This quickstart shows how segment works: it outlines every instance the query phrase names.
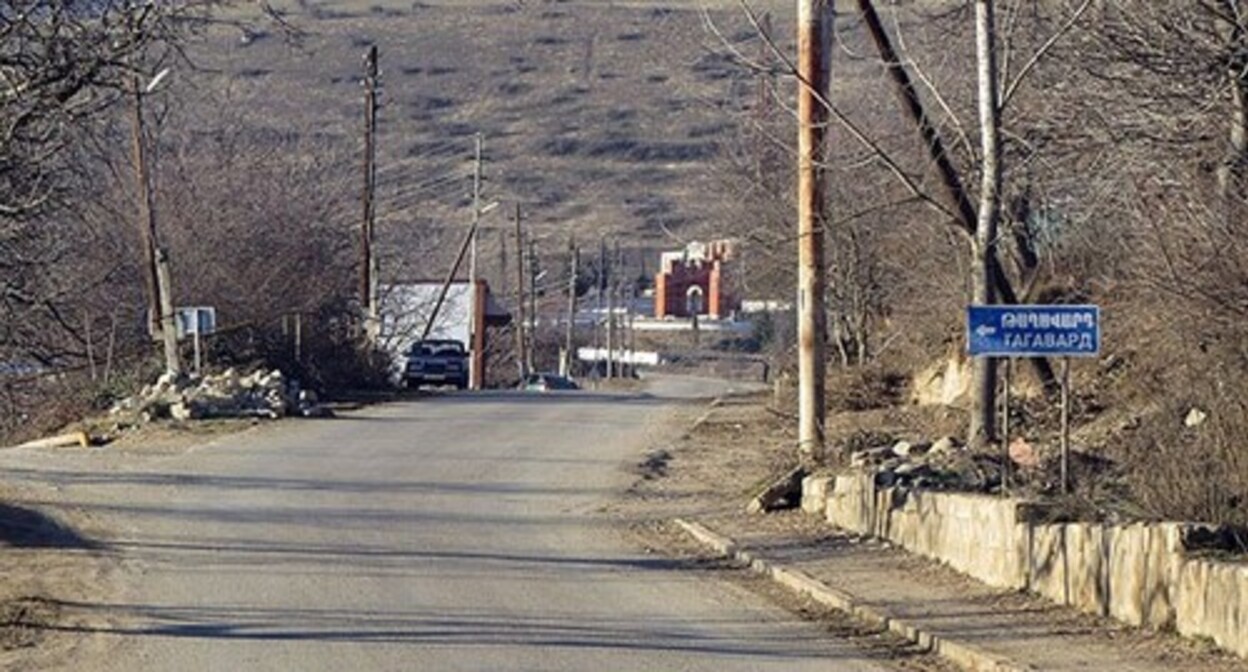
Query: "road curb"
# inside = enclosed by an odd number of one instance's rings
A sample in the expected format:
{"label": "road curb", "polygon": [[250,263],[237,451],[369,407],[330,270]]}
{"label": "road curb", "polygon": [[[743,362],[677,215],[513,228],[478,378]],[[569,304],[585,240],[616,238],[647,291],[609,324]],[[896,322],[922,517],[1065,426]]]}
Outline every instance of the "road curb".
{"label": "road curb", "polygon": [[792,591],[806,596],[820,604],[849,614],[872,625],[885,628],[908,641],[933,652],[960,667],[977,672],[1034,672],[1035,668],[988,652],[974,645],[935,634],[908,620],[896,618],[887,609],[865,604],[862,599],[842,590],[831,587],[803,572],[777,564],[745,549],[732,539],[721,535],[698,523],[676,518],[674,523],[700,543],[722,555],[736,560],[748,566],[750,570],[767,577]]}

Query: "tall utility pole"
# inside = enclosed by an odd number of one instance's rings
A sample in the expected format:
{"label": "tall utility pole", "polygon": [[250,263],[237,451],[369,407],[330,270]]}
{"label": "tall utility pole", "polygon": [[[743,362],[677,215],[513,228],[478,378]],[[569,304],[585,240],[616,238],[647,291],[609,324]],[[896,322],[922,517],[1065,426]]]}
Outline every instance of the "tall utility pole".
{"label": "tall utility pole", "polygon": [[[601,342],[601,335],[599,324],[604,305],[604,294],[608,285],[609,272],[607,266],[606,243],[605,236],[600,241],[596,306],[595,317],[593,325],[593,335],[595,352],[599,349]],[[609,363],[609,359],[605,360]]]}
{"label": "tall utility pole", "polygon": [[505,227],[500,227],[497,231],[498,236],[499,262],[497,274],[497,290],[500,295],[505,295],[509,293],[510,285],[508,275],[508,263],[507,242],[510,234]]}
{"label": "tall utility pole", "polygon": [[535,248],[535,239],[531,232],[527,237],[528,243],[528,249],[529,291],[528,295],[529,303],[529,310],[528,314],[529,322],[528,335],[526,341],[527,350],[526,363],[530,371],[535,369],[535,359],[534,354],[537,329],[537,310],[536,299],[537,291],[536,284],[539,272]]}
{"label": "tall utility pole", "polygon": [[156,257],[158,285],[160,289],[161,329],[165,355],[167,372],[174,374],[181,374],[182,368],[178,351],[178,345],[175,320],[175,306],[173,298],[168,252],[163,248],[157,250]]}
{"label": "tall utility pole", "polygon": [[469,259],[469,311],[470,315],[469,328],[470,353],[469,362],[469,377],[471,389],[479,389],[478,359],[484,355],[477,351],[478,331],[484,327],[478,323],[477,289],[478,277],[477,259],[478,255],[478,237],[481,208],[480,198],[482,175],[483,136],[479,132],[475,138],[470,246]]}
{"label": "tall utility pole", "polygon": [[365,311],[365,332],[370,344],[376,344],[379,333],[379,311],[375,273],[376,265],[374,252],[375,228],[376,154],[376,134],[378,67],[378,48],[373,44],[365,55],[365,134],[363,206],[363,219],[361,228],[360,299]]}
{"label": "tall utility pole", "polygon": [[576,245],[574,238],[569,238],[569,244],[570,268],[568,286],[568,309],[565,330],[565,355],[562,374],[570,377],[572,373],[572,363],[576,361],[574,350],[574,335],[577,300],[576,288],[579,269],[579,249]]}
{"label": "tall utility pole", "polygon": [[637,290],[635,286],[630,286],[629,292],[628,315],[628,324],[627,322],[628,334],[627,347],[629,354],[631,363],[629,371],[629,376],[633,378],[637,377],[636,342],[636,329],[635,325],[636,313],[634,309],[637,296]]}
{"label": "tall utility pole", "polygon": [[[773,75],[764,68],[758,72],[758,97],[755,118],[758,131],[754,133],[754,147],[753,147],[756,176],[761,180],[766,170],[766,154],[771,142],[764,131],[771,116],[771,103],[775,83]],[[761,30],[760,51],[757,63],[768,64],[772,56],[770,50],[772,42],[772,21],[770,12],[763,12],[760,25]]]}
{"label": "tall utility pole", "polygon": [[[758,96],[756,118],[759,122],[764,122],[769,116],[771,104],[773,77],[770,72],[763,70],[758,74]],[[771,59],[770,46],[772,35],[772,20],[770,12],[764,12],[761,18],[760,25],[761,31],[760,52],[758,56],[758,63],[767,63]]]}
{"label": "tall utility pole", "polygon": [[529,371],[527,363],[525,335],[526,320],[525,315],[525,298],[524,294],[525,280],[525,256],[523,242],[521,207],[518,202],[515,206],[515,239],[517,276],[516,281],[516,304],[517,316],[514,323],[516,346],[516,356],[522,383],[527,378]]}
{"label": "tall utility pole", "polygon": [[[472,201],[472,222],[475,230],[481,214],[481,199],[483,140],[483,135],[479,133],[475,137],[475,144],[473,170]],[[471,238],[469,262],[469,268],[470,282],[475,285],[477,278],[477,263],[478,237],[475,232]]]}
{"label": "tall utility pole", "polygon": [[142,102],[143,90],[137,76],[132,82],[133,93],[132,124],[133,157],[136,174],[137,199],[140,228],[144,245],[144,253],[147,271],[149,328],[152,334],[161,333],[167,373],[180,374],[182,370],[178,349],[172,292],[167,253],[159,248],[145,147]]}
{"label": "tall utility pole", "polygon": [[454,261],[444,281],[423,329],[420,340],[426,340],[431,333],[450,288],[458,274],[471,243],[472,237],[476,234],[477,228],[474,224],[466,234],[463,239]]}
{"label": "tall utility pole", "polygon": [[[995,302],[992,268],[996,255],[995,249],[1000,209],[1000,193],[1002,185],[1000,132],[1000,110],[993,7],[993,0],[976,0],[977,61],[978,65],[978,104],[981,130],[982,156],[980,201],[973,245],[973,263],[972,302],[977,305],[988,305]],[[992,357],[975,357],[972,366],[972,404],[967,443],[975,448],[996,440],[995,419],[996,361]]]}
{"label": "tall utility pole", "polygon": [[799,452],[805,459],[819,455],[824,448],[825,400],[825,340],[826,321],[824,297],[824,241],[826,220],[822,166],[826,157],[826,129],[829,115],[826,103],[830,88],[829,50],[825,43],[830,36],[834,0],[798,0],[798,188],[797,192],[799,261],[797,293],[799,350]]}
{"label": "tall utility pole", "polygon": [[[615,345],[612,360],[614,364],[614,377],[623,377],[623,364],[620,357],[624,348],[625,337],[623,320],[619,318],[618,313],[623,297],[623,290],[624,278],[622,273],[615,277],[610,297],[612,306],[610,323],[614,334],[612,340]],[[612,266],[617,269],[624,269],[623,257],[621,252],[620,241],[616,239],[614,246]]]}
{"label": "tall utility pole", "polygon": [[614,283],[609,283],[606,296],[607,310],[606,335],[606,377],[610,379],[614,378],[616,371],[615,350],[616,346],[615,331],[615,301],[616,287]]}

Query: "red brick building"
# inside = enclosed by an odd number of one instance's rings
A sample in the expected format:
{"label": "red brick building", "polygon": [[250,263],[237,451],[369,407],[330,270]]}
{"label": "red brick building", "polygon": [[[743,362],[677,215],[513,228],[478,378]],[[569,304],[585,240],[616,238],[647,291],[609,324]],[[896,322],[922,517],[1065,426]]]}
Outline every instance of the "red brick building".
{"label": "red brick building", "polygon": [[732,294],[727,267],[735,255],[735,245],[732,241],[720,240],[706,244],[693,242],[682,251],[665,253],[661,257],[660,271],[655,278],[655,318],[705,316],[715,319],[726,318],[739,308],[739,299]]}

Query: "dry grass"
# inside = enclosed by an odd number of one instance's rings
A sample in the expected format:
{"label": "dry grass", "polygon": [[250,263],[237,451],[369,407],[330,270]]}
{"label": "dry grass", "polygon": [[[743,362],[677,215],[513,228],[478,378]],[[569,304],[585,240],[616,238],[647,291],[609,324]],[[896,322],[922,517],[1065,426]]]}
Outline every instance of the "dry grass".
{"label": "dry grass", "polygon": [[[197,49],[196,59],[220,71],[213,84],[229,86],[232,105],[244,110],[255,131],[308,128],[358,152],[362,120],[361,56],[370,43],[380,48],[383,86],[379,126],[380,236],[395,257],[382,274],[441,275],[444,266],[399,259],[414,221],[433,229],[467,224],[470,165],[475,132],[485,135],[485,199],[526,203],[530,225],[539,232],[539,249],[564,245],[571,232],[589,241],[603,234],[628,234],[630,244],[656,240],[715,214],[718,200],[704,197],[712,182],[709,173],[722,141],[732,138],[751,97],[752,76],[720,54],[719,38],[706,29],[697,3],[364,2],[349,0],[291,4],[290,22],[307,33],[298,49],[274,35],[242,43],[238,31],[220,31]],[[711,9],[727,38],[755,53],[755,41],[739,10]],[[482,237],[487,274],[495,271],[496,235]],[[487,216],[486,227],[504,227],[503,216]],[[220,100],[204,99],[197,104],[220,105]]]}

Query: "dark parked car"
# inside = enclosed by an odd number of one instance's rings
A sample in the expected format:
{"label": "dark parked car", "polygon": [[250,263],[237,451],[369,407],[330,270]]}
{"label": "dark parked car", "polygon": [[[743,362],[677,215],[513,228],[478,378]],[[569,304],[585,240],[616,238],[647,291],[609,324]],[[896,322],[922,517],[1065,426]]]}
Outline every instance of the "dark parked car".
{"label": "dark parked car", "polygon": [[528,391],[535,391],[574,390],[580,389],[578,384],[574,381],[568,378],[551,373],[534,373],[528,375],[520,385],[520,389]]}
{"label": "dark parked car", "polygon": [[454,340],[427,340],[418,342],[412,346],[407,355],[404,377],[407,388],[417,388],[423,385],[452,385],[461,390],[468,386],[468,361],[467,354],[462,343]]}

